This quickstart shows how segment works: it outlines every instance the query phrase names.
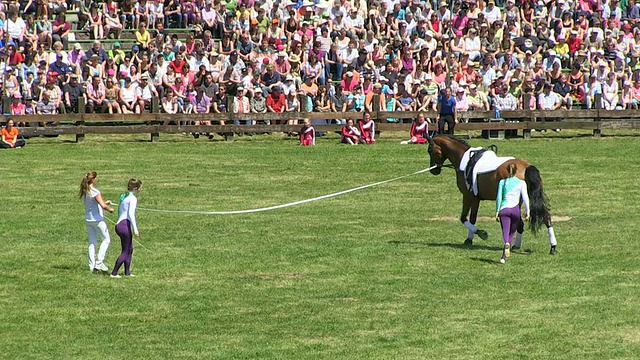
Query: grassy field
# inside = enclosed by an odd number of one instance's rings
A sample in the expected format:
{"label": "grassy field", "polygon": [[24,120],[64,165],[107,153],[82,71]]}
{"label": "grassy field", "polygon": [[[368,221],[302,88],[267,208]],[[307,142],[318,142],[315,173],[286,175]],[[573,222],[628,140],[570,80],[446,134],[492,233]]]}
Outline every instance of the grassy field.
{"label": "grassy field", "polygon": [[[473,250],[461,247],[467,231],[458,221],[462,198],[455,188],[453,169],[444,169],[441,175],[422,174],[338,197],[274,211],[242,215],[218,216],[167,214],[139,211],[140,240],[135,246],[132,270],[138,277],[117,279],[89,271],[86,262],[87,238],[82,204],[77,195],[79,180],[89,170],[96,170],[105,199],[117,200],[130,176],[142,178],[144,190],[139,194],[141,208],[214,211],[249,209],[298,201],[408,174],[429,166],[425,146],[399,146],[399,138],[383,139],[373,147],[337,145],[335,135],[312,148],[299,147],[294,139],[242,138],[232,143],[163,135],[160,143],[148,144],[144,135],[121,138],[89,136],[84,144],[70,143],[70,138],[35,139],[24,149],[0,152],[0,177],[3,189],[0,216],[0,359],[369,359],[637,359],[640,352],[640,276],[638,183],[640,139],[632,137],[594,139],[583,137],[500,141],[500,154],[525,158],[540,168],[557,222],[558,256],[550,256],[547,234],[535,237],[525,232],[523,252],[513,254],[505,266],[498,263],[501,253],[500,225],[491,220],[495,204],[483,202],[479,225],[490,232],[488,241],[476,240]],[[112,268],[121,248],[111,222],[112,242],[107,264]],[[486,146],[491,142],[475,138],[471,144]]]}

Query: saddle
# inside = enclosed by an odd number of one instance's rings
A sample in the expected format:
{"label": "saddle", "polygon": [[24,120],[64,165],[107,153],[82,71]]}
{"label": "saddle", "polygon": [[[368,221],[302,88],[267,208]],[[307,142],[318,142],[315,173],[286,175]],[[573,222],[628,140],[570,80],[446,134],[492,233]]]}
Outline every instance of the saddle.
{"label": "saddle", "polygon": [[494,171],[506,161],[513,159],[513,157],[498,157],[493,150],[497,150],[496,145],[492,145],[486,149],[481,147],[475,148],[470,148],[463,156],[460,163],[459,170],[463,173],[467,189],[473,191],[474,195],[478,195],[477,175]]}

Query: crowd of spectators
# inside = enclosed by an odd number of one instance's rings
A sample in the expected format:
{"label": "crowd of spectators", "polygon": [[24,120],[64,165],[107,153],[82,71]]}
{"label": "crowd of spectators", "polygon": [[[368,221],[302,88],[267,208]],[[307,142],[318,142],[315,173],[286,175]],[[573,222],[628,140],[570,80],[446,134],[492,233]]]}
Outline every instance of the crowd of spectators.
{"label": "crowd of spectators", "polygon": [[[130,0],[97,2],[89,0],[19,0],[0,4],[0,50],[3,54],[0,69],[4,95],[12,100],[9,108],[2,111],[15,115],[78,112],[78,98],[86,97],[86,112],[135,113],[151,111],[152,97],[159,97],[159,109],[167,113],[253,113],[303,111],[416,111],[435,110],[437,95],[447,86],[455,94],[457,110],[509,110],[526,108],[595,107],[594,96],[601,93],[605,109],[636,108],[640,102],[640,6],[633,0],[473,0],[442,2],[427,0],[326,0],[310,1],[238,0],[228,1]],[[86,32],[95,41],[86,48],[70,40],[75,31]],[[71,24],[66,18],[73,11],[79,20]],[[112,38],[109,51],[104,49],[105,38]],[[126,31],[135,35],[128,39],[123,36]]]}

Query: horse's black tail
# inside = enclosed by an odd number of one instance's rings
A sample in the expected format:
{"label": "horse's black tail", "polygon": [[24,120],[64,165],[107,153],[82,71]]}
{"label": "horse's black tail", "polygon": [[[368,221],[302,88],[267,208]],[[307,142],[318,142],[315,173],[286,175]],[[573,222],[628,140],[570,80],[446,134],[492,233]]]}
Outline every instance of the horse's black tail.
{"label": "horse's black tail", "polygon": [[544,192],[543,185],[539,170],[535,166],[531,165],[525,169],[525,181],[527,185],[528,193],[530,204],[530,228],[533,233],[536,234],[543,224],[549,223],[550,216],[548,200]]}

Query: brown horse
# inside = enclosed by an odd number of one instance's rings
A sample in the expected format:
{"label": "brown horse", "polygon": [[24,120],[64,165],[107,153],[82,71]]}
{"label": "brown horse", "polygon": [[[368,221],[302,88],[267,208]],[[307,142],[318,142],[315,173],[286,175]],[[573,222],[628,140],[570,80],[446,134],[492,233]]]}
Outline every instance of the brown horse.
{"label": "brown horse", "polygon": [[[444,162],[449,159],[456,170],[457,185],[459,190],[463,195],[463,206],[460,220],[469,229],[469,235],[465,241],[465,245],[471,246],[475,234],[485,240],[488,236],[486,231],[478,229],[475,225],[479,206],[481,200],[496,200],[497,186],[500,180],[508,177],[507,166],[512,163],[518,168],[516,176],[526,182],[530,204],[530,228],[535,235],[544,223],[548,229],[551,247],[550,254],[554,255],[556,251],[556,240],[551,221],[551,217],[547,200],[540,175],[538,169],[523,159],[515,159],[509,160],[492,172],[477,175],[478,191],[477,196],[466,187],[464,172],[459,170],[459,166],[464,153],[471,147],[464,141],[448,135],[437,135],[429,139],[430,166],[434,167],[430,172],[435,175],[439,175]],[[521,235],[524,230],[524,224],[522,220],[518,229],[518,239],[522,239]],[[519,240],[517,240],[514,248],[520,248]],[[471,211],[470,219],[466,218]]]}

